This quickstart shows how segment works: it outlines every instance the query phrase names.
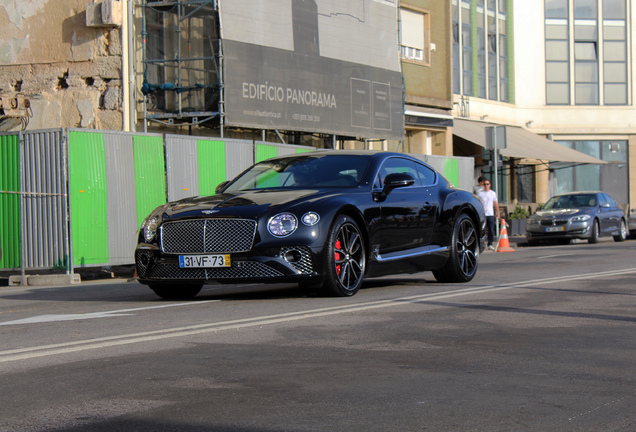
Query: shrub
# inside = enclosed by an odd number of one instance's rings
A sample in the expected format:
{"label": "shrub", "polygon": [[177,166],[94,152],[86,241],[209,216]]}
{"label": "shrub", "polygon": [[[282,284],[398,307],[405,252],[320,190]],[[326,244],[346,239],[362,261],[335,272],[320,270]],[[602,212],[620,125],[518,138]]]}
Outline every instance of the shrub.
{"label": "shrub", "polygon": [[522,219],[526,218],[530,215],[529,214],[526,208],[518,206],[515,209],[509,216],[510,219]]}

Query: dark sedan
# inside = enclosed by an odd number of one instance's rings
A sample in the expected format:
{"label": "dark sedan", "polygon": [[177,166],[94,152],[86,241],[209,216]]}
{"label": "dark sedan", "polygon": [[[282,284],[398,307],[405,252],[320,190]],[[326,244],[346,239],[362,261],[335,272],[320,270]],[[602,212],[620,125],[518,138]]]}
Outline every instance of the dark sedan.
{"label": "dark sedan", "polygon": [[557,240],[568,244],[571,239],[586,239],[590,243],[597,243],[602,236],[613,236],[615,241],[624,241],[627,236],[627,228],[625,214],[612,197],[602,192],[574,192],[554,196],[538,211],[526,221],[526,239],[531,244],[535,244],[542,240]]}
{"label": "dark sedan", "polygon": [[323,289],[332,295],[349,296],[358,292],[364,277],[431,271],[439,282],[468,282],[475,276],[483,246],[485,219],[482,204],[471,193],[455,188],[431,167],[412,157],[398,153],[363,151],[318,151],[271,159],[255,164],[233,180],[219,185],[216,195],[189,198],[163,205],[152,212],[142,224],[135,256],[138,280],[163,298],[189,298],[197,294],[205,283],[290,282]]}

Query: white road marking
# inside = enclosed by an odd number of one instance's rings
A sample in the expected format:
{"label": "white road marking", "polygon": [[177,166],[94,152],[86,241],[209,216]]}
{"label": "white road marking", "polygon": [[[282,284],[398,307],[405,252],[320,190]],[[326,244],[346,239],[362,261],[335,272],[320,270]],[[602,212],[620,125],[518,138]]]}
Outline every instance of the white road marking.
{"label": "white road marking", "polygon": [[280,323],[368,310],[398,306],[408,303],[445,299],[454,297],[520,288],[540,284],[549,284],[570,281],[601,278],[611,276],[636,273],[636,268],[630,268],[619,270],[530,280],[522,282],[516,282],[480,287],[474,287],[443,293],[426,294],[364,303],[353,305],[347,305],[241,319],[221,322],[196,325],[153,331],[114,336],[10,350],[0,351],[0,363],[16,361],[39,357],[50,356],[103,348],[160,340],[169,338],[180,337]]}
{"label": "white road marking", "polygon": [[50,315],[44,315],[0,323],[0,326],[24,324],[40,323],[66,321],[77,320],[101,318],[105,318],[135,315],[129,312],[166,308],[171,307],[177,307],[202,304],[221,301],[219,300],[209,300],[208,301],[168,304],[164,305],[118,310],[78,314]]}
{"label": "white road marking", "polygon": [[568,256],[572,256],[577,255],[572,253],[573,254],[559,254],[544,256],[538,257],[535,259],[544,259],[557,257]]}

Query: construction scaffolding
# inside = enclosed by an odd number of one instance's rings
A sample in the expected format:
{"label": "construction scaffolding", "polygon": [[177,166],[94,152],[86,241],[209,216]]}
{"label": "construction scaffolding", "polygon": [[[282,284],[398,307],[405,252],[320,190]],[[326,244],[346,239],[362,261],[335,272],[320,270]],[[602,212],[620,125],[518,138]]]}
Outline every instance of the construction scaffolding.
{"label": "construction scaffolding", "polygon": [[222,51],[217,0],[172,0],[154,1],[144,0],[142,22],[143,70],[144,119],[147,125],[150,121],[170,126],[177,125],[199,125],[217,128],[223,124],[222,71]]}

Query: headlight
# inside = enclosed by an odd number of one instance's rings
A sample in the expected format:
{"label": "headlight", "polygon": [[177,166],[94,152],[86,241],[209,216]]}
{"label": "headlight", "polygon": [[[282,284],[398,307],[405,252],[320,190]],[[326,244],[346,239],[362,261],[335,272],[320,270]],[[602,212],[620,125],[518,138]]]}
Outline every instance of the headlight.
{"label": "headlight", "polygon": [[155,238],[157,230],[159,226],[159,218],[155,216],[148,219],[143,223],[143,227],[144,237],[147,242],[151,242]]}
{"label": "headlight", "polygon": [[287,236],[291,234],[297,229],[298,223],[296,216],[290,213],[281,213],[271,218],[268,224],[268,229],[271,234],[278,237],[283,237]]}
{"label": "headlight", "polygon": [[307,212],[309,213],[304,214],[301,219],[302,223],[308,226],[312,226],[316,224],[317,224],[320,219],[319,215],[317,213],[311,212]]}
{"label": "headlight", "polygon": [[572,218],[572,222],[583,222],[588,220],[591,218],[590,215],[581,215],[583,216],[579,216]]}
{"label": "headlight", "polygon": [[539,220],[537,219],[528,219],[527,221],[527,225],[535,225],[539,224]]}

